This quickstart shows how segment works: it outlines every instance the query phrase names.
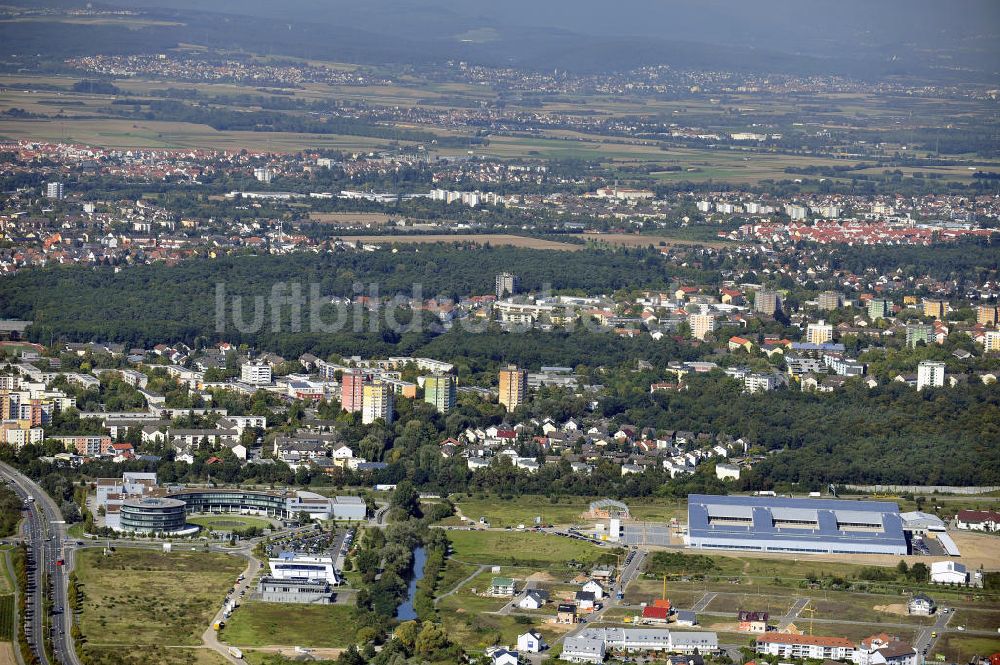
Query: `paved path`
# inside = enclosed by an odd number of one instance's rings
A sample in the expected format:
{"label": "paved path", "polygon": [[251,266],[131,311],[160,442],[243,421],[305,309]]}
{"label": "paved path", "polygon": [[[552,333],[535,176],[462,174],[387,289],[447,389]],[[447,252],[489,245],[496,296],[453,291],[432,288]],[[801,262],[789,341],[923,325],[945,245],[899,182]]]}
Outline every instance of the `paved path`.
{"label": "paved path", "polygon": [[701,612],[716,598],[718,594],[714,592],[707,592],[692,606],[692,610],[696,612]]}
{"label": "paved path", "polygon": [[783,631],[787,626],[795,621],[799,616],[802,611],[808,604],[810,600],[809,598],[798,598],[779,623],[778,630]]}
{"label": "paved path", "polygon": [[[223,620],[224,608],[220,608],[211,621],[209,626],[202,635],[202,641],[205,646],[217,652],[229,662],[238,663],[242,662],[229,654],[227,645],[221,642],[217,632],[214,628],[214,623]],[[245,550],[237,553],[248,558],[248,564],[243,574],[244,580],[235,584],[236,589],[232,597],[239,602],[240,592],[246,590],[249,594],[252,590],[251,585],[261,568],[261,562],[253,556],[251,550]]]}
{"label": "paved path", "polygon": [[448,591],[438,596],[434,600],[434,604],[437,605],[441,600],[454,594],[480,574],[492,567],[487,565],[480,565],[473,573],[459,582]]}

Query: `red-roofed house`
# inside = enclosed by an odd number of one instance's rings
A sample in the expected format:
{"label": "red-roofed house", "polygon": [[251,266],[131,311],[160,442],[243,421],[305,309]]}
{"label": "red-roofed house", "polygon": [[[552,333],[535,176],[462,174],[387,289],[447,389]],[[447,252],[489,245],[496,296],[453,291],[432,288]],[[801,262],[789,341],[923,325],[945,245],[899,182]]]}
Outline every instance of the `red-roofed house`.
{"label": "red-roofed house", "polygon": [[1000,530],[1000,512],[990,511],[960,510],[956,516],[957,528],[965,530],[990,531],[996,531]]}
{"label": "red-roofed house", "polygon": [[642,612],[642,619],[643,623],[667,623],[670,612],[670,607],[660,607],[647,605]]}

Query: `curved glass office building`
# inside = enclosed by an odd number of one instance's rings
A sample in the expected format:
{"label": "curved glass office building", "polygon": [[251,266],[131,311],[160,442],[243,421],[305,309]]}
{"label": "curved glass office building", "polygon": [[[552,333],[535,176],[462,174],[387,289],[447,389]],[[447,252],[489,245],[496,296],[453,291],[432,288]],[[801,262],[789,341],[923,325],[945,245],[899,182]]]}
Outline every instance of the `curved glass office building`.
{"label": "curved glass office building", "polygon": [[125,500],[120,509],[121,521],[121,530],[145,533],[172,533],[186,530],[186,507],[183,501],[169,498],[141,497],[143,498]]}
{"label": "curved glass office building", "polygon": [[275,517],[287,517],[289,513],[285,493],[234,489],[213,488],[215,489],[186,489],[170,493],[170,498],[178,500],[187,506],[191,512],[245,512],[263,514]]}

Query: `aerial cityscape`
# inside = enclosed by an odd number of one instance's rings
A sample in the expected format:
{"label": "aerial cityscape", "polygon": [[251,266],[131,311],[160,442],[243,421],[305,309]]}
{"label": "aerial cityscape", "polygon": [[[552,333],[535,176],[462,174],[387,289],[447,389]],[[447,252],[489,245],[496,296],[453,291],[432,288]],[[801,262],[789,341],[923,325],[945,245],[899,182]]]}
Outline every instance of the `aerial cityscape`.
{"label": "aerial cityscape", "polygon": [[594,0],[214,0],[13,0],[0,6],[0,665],[554,665],[559,663],[703,665],[1000,665],[1000,6],[991,0],[624,0],[611,6]]}

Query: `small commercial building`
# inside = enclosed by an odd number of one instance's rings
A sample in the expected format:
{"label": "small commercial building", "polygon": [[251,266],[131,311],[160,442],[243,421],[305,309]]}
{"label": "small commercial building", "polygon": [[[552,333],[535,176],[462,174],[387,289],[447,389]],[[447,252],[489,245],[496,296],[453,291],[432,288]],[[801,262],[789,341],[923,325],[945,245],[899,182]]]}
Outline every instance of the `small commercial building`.
{"label": "small commercial building", "polygon": [[259,599],[264,602],[312,604],[330,604],[333,600],[333,595],[330,584],[324,579],[294,578],[281,579],[266,575],[259,580],[257,588]]}
{"label": "small commercial building", "polygon": [[932,583],[941,584],[966,584],[968,580],[968,573],[966,567],[962,564],[952,561],[939,561],[937,562],[932,562],[930,576]]}
{"label": "small commercial building", "polygon": [[269,559],[269,564],[271,571],[271,577],[277,580],[297,580],[304,579],[311,580],[315,579],[323,581],[330,585],[336,585],[340,583],[335,571],[333,558],[329,556],[308,555],[296,552],[281,552],[278,557]]}

